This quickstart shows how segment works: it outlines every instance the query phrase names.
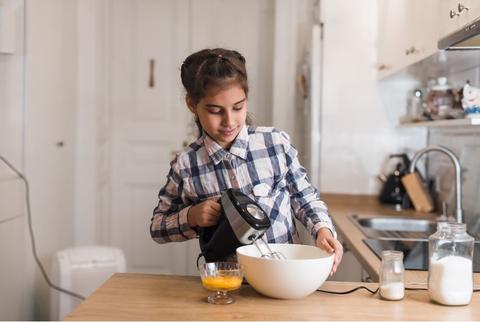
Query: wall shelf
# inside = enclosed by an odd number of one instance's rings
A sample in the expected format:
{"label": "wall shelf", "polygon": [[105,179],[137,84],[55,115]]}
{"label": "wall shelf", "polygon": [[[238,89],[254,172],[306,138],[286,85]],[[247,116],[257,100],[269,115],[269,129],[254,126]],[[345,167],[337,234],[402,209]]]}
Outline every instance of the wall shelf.
{"label": "wall shelf", "polygon": [[444,120],[430,121],[420,122],[408,123],[400,124],[399,126],[400,128],[423,127],[442,127],[465,126],[476,126],[480,125],[480,118],[466,118],[464,119],[458,119]]}

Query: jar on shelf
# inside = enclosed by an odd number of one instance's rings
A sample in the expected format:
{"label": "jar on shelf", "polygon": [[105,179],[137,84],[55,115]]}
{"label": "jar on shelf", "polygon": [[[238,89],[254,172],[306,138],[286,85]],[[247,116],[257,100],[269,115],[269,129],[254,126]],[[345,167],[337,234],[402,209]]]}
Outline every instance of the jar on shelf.
{"label": "jar on shelf", "polygon": [[424,115],[429,118],[433,120],[451,118],[451,114],[453,109],[454,109],[455,97],[454,93],[450,85],[449,85],[446,77],[438,77],[435,82],[431,82],[429,86],[424,107]]}
{"label": "jar on shelf", "polygon": [[399,300],[403,299],[404,295],[404,275],[403,254],[404,253],[400,251],[386,250],[381,252],[382,259],[380,271],[380,295],[383,299],[390,300]]}
{"label": "jar on shelf", "polygon": [[424,110],[423,105],[423,92],[419,89],[415,89],[411,95],[408,102],[407,109],[407,116],[410,120],[410,122],[424,121],[423,110]]}
{"label": "jar on shelf", "polygon": [[429,237],[429,256],[428,289],[429,295],[432,300],[440,304],[447,305],[466,305],[470,303],[473,290],[473,260],[474,238],[466,232],[466,225],[462,223],[450,222],[445,222],[437,224],[437,232]]}

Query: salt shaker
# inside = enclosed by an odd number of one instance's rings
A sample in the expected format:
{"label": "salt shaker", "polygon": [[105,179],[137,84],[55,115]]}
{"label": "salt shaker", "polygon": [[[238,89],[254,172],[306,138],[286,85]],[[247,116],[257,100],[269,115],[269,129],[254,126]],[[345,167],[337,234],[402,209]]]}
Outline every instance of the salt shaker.
{"label": "salt shaker", "polygon": [[382,260],[380,272],[380,295],[383,299],[390,300],[399,300],[403,299],[404,295],[404,273],[403,256],[403,252],[399,251],[387,250],[382,252]]}
{"label": "salt shaker", "polygon": [[473,260],[474,238],[466,232],[466,225],[462,223],[450,222],[437,224],[437,232],[429,237],[429,266],[428,289],[430,298],[437,303],[445,305],[466,305],[470,303],[473,290]]}

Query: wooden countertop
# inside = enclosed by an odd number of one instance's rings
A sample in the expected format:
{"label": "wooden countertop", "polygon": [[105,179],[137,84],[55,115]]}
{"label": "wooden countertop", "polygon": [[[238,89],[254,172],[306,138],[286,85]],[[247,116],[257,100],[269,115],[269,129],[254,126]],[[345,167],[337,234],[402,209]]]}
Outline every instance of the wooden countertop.
{"label": "wooden countertop", "polygon": [[[215,305],[205,302],[209,292],[203,288],[199,277],[174,276],[125,273],[116,273],[75,309],[65,320],[218,320],[474,320],[480,318],[480,293],[474,293],[471,303],[467,306],[451,307],[443,306],[430,302],[427,291],[406,291],[404,300],[398,301],[387,301],[380,299],[378,294],[373,295],[364,290],[346,295],[337,295],[317,292],[303,299],[295,300],[281,300],[268,298],[261,295],[248,285],[244,285],[232,294],[237,301],[232,305]],[[359,283],[327,282],[321,288],[326,290],[345,291],[361,284]],[[378,287],[376,283],[364,284],[371,289]]]}
{"label": "wooden countertop", "polygon": [[[369,248],[363,241],[365,236],[355,225],[350,219],[350,215],[355,214],[366,216],[398,216],[414,218],[433,218],[432,214],[419,213],[412,210],[403,210],[400,212],[391,207],[380,204],[376,196],[366,195],[353,195],[331,194],[325,193],[321,195],[321,199],[326,202],[335,225],[337,232],[341,237],[348,249],[352,251],[363,267],[374,281],[378,281],[379,277],[380,260]],[[405,274],[405,282],[408,284],[419,284],[426,288],[428,275],[428,271],[421,271],[407,270]],[[474,273],[474,286],[478,288],[480,284],[480,273]]]}

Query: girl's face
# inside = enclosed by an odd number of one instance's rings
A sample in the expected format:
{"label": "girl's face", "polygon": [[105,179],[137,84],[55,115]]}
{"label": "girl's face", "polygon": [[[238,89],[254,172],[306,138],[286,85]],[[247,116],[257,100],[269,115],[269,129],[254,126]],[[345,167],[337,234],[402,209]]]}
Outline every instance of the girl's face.
{"label": "girl's face", "polygon": [[215,88],[208,90],[205,96],[201,99],[197,105],[193,105],[192,101],[187,98],[187,104],[192,113],[196,114],[204,130],[212,138],[225,149],[229,149],[238,134],[246,122],[247,112],[247,100],[246,95],[242,87],[236,84],[221,89]]}

